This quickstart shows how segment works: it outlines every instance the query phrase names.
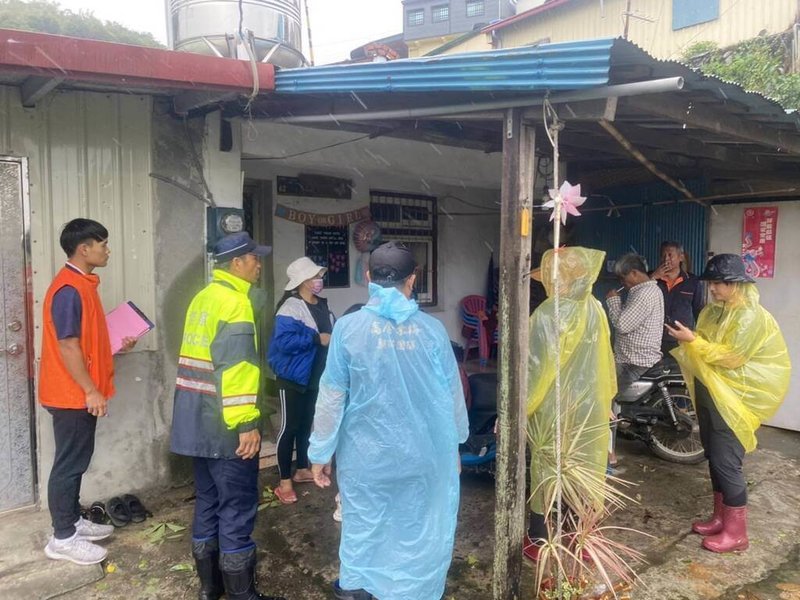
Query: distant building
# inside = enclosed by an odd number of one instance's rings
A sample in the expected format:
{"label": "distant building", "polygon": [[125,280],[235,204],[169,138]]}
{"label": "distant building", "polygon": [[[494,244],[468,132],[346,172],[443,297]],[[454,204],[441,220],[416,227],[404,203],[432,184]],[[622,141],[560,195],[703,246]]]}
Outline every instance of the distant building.
{"label": "distant building", "polygon": [[516,2],[512,0],[403,0],[404,10],[403,36],[412,57],[424,55],[429,51],[453,40],[465,33],[480,29],[492,23],[514,15]]}
{"label": "distant building", "polygon": [[[687,48],[698,42],[711,41],[724,48],[763,34],[778,34],[793,29],[799,11],[797,0],[549,0],[518,0],[516,14],[485,26],[478,35],[466,36],[457,43],[442,42],[447,47],[426,49],[440,55],[523,46],[544,43],[625,36],[655,57],[667,60],[679,59]],[[428,6],[437,2],[406,2],[406,20],[410,5]],[[406,22],[405,32],[412,30]]]}

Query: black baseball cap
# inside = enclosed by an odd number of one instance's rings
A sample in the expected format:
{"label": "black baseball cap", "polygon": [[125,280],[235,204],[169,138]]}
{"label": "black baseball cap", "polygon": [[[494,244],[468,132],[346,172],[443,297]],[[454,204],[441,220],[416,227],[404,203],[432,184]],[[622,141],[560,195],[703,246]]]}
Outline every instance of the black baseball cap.
{"label": "black baseball cap", "polygon": [[393,241],[382,244],[371,253],[369,261],[369,270],[371,282],[381,285],[392,285],[401,282],[414,273],[417,264],[409,248],[402,243]]}
{"label": "black baseball cap", "polygon": [[258,256],[266,256],[270,254],[273,249],[269,246],[258,245],[250,236],[247,232],[239,232],[237,233],[229,234],[217,241],[214,247],[214,260],[219,263],[228,262],[234,258],[250,254]]}
{"label": "black baseball cap", "polygon": [[701,280],[712,281],[719,281],[729,283],[755,283],[755,281],[751,276],[747,274],[745,265],[741,256],[734,254],[717,254],[709,260],[704,271],[700,277]]}

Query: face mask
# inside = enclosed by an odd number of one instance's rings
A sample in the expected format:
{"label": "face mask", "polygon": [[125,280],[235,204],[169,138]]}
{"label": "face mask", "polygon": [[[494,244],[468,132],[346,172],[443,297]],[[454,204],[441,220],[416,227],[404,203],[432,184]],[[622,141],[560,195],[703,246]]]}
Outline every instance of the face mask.
{"label": "face mask", "polygon": [[323,291],[324,285],[323,279],[313,279],[311,282],[310,291],[315,295],[319,295]]}

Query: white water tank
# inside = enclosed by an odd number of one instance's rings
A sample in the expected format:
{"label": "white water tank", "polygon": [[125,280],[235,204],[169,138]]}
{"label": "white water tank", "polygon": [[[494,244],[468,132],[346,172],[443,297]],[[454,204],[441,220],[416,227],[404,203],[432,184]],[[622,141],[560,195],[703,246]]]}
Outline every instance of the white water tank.
{"label": "white water tank", "polygon": [[171,49],[243,59],[250,58],[244,46],[239,42],[241,29],[245,38],[249,40],[251,31],[256,60],[287,68],[297,67],[306,63],[301,50],[302,46],[300,0],[167,0],[169,42]]}

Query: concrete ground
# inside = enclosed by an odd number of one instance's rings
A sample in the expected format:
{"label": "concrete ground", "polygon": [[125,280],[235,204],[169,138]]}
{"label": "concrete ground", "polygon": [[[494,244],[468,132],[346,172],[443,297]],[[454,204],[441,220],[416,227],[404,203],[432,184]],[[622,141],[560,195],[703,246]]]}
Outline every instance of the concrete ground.
{"label": "concrete ground", "polygon": [[[760,432],[761,448],[745,460],[750,492],[750,550],[739,555],[715,555],[700,549],[700,537],[688,533],[691,520],[705,515],[712,501],[704,464],[688,468],[657,460],[640,444],[622,441],[619,446],[626,471],[623,477],[638,485],[631,491],[641,502],[614,516],[615,524],[635,528],[654,537],[626,534],[624,541],[646,553],[650,563],[637,569],[643,583],[631,592],[633,600],[800,600],[800,434],[765,428]],[[197,597],[194,573],[182,569],[191,562],[187,532],[176,533],[177,538],[153,545],[143,533],[158,522],[189,526],[193,507],[191,488],[183,487],[142,497],[155,516],[145,523],[120,529],[108,542],[109,561],[101,567],[82,567],[47,560],[41,552],[48,534],[48,514],[40,512],[21,512],[0,517],[0,597],[4,600],[62,598],[67,600],[118,599],[180,599]],[[268,508],[259,513],[255,536],[259,546],[259,578],[262,591],[282,594],[289,600],[331,599],[330,581],[336,577],[339,525],[332,520],[335,490],[320,490],[310,484],[298,486],[298,504]],[[488,600],[491,596],[491,566],[493,546],[493,480],[486,475],[462,475],[463,495],[456,545],[445,600]],[[533,570],[526,564],[523,581],[524,597],[533,599]],[[264,484],[274,485],[278,477],[273,470],[262,473]]]}

